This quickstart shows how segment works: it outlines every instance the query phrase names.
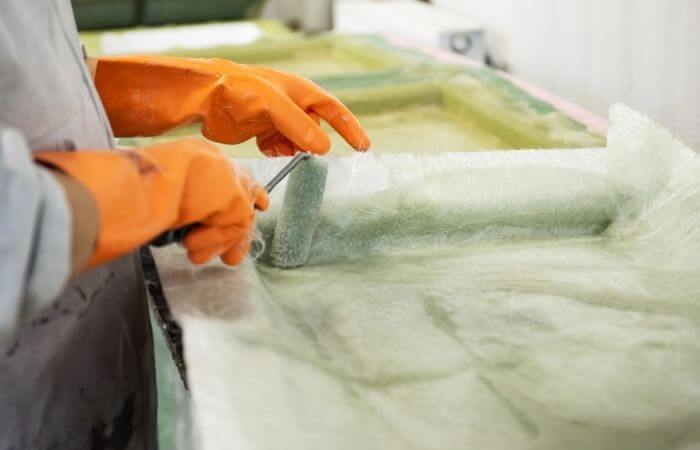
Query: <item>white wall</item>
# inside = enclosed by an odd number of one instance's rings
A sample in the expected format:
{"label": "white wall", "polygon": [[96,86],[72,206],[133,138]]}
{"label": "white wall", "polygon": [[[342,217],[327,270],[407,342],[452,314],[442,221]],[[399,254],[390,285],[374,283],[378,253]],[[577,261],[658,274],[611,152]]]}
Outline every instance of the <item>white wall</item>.
{"label": "white wall", "polygon": [[265,17],[274,18],[285,22],[299,18],[298,9],[302,0],[267,0],[263,9],[262,14]]}
{"label": "white wall", "polygon": [[310,32],[316,32],[328,30],[332,27],[332,0],[267,0],[265,7],[263,10],[263,16],[277,19],[286,22],[293,22],[298,25],[303,31]]}
{"label": "white wall", "polygon": [[496,63],[506,65],[511,72],[552,92],[604,116],[609,105],[619,100],[649,115],[675,131],[682,138],[700,151],[700,0],[433,0],[434,4],[461,12],[481,22],[487,31],[487,46]]}

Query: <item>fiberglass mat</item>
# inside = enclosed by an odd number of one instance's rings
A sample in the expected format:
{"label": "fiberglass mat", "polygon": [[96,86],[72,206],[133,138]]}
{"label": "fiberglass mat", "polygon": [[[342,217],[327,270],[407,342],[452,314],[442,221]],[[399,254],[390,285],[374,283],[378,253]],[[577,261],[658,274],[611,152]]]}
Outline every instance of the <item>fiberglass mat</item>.
{"label": "fiberglass mat", "polygon": [[[266,253],[234,270],[217,263],[198,268],[187,265],[181,249],[163,249],[155,253],[166,294],[183,327],[187,366],[201,448],[208,450],[231,449],[437,449],[690,449],[700,445],[700,212],[700,165],[694,154],[651,121],[620,105],[611,110],[611,128],[604,163],[600,152],[571,153],[575,163],[568,163],[563,152],[506,163],[501,153],[483,154],[484,163],[473,164],[474,155],[372,159],[384,173],[363,181],[358,160],[330,165],[329,185],[308,266],[286,271],[268,266]],[[279,204],[259,219],[263,240],[268,240],[279,208]],[[472,163],[460,165],[459,158],[471,158]],[[562,158],[552,164],[541,158]],[[253,166],[259,178],[267,173]]]}

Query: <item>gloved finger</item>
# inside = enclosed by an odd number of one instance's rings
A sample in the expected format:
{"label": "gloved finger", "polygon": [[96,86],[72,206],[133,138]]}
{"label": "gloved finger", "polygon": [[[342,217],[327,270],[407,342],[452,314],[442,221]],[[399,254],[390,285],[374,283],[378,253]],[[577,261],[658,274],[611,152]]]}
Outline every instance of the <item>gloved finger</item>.
{"label": "gloved finger", "polygon": [[205,263],[209,261],[215,257],[221,255],[227,248],[223,245],[216,247],[211,247],[204,250],[194,251],[188,251],[188,259],[194,264],[200,265]]}
{"label": "gloved finger", "polygon": [[[195,250],[188,250],[188,258],[195,264],[203,264],[215,257],[225,255],[230,249],[240,249],[245,248],[247,254],[247,250],[250,246],[251,238],[251,233],[242,231],[237,234],[230,234],[231,238],[227,241],[210,245],[201,249]],[[229,261],[235,261],[235,258],[229,257]],[[244,253],[240,259],[241,259],[246,255]]]}
{"label": "gloved finger", "polygon": [[237,87],[226,85],[222,87],[226,92],[221,95],[218,99],[235,99],[234,104],[244,104],[245,108],[237,108],[225,101],[221,104],[219,109],[223,115],[228,117],[227,123],[229,128],[234,124],[234,128],[240,133],[249,137],[256,136],[270,130],[272,126],[266,100],[259,92],[251,91],[239,92]]}
{"label": "gloved finger", "polygon": [[243,260],[249,252],[251,245],[251,240],[249,239],[234,242],[221,256],[223,262],[228,265],[236,265],[243,261]]}
{"label": "gloved finger", "polygon": [[222,226],[241,225],[250,226],[254,220],[255,208],[262,209],[267,208],[269,202],[266,192],[260,183],[258,183],[246,169],[231,162],[230,169],[234,172],[233,177],[236,184],[236,191],[240,194],[228,199],[229,203],[223,206],[216,212],[198,221],[207,225]]}
{"label": "gloved finger", "polygon": [[254,221],[255,211],[255,199],[252,192],[251,192],[232,201],[226,209],[211,215],[202,220],[201,223],[210,226],[227,227],[236,225],[243,227],[251,227]]}
{"label": "gloved finger", "polygon": [[259,135],[256,139],[257,146],[260,151],[264,156],[272,158],[281,156],[277,152],[271,141],[271,136],[264,137]]}
{"label": "gloved finger", "polygon": [[269,203],[269,197],[267,192],[264,187],[256,184],[253,190],[253,195],[255,199],[255,208],[260,211],[264,211],[268,209]]}
{"label": "gloved finger", "polygon": [[[206,137],[212,140],[226,144],[239,144],[270,129],[272,126],[267,109],[265,98],[258,92],[252,91],[240,92],[235,88],[226,84],[219,85],[220,93],[214,97],[211,107],[213,112],[203,116],[201,132]],[[243,103],[246,107],[234,107]]]}
{"label": "gloved finger", "polygon": [[257,144],[262,153],[269,157],[292,156],[295,152],[293,143],[290,141],[280,133],[275,130],[271,133],[262,135],[257,138]]}
{"label": "gloved finger", "polygon": [[274,157],[278,156],[275,151],[271,141],[274,131],[269,131],[256,136],[256,143],[258,148],[265,156],[270,157]]}
{"label": "gloved finger", "polygon": [[275,128],[283,135],[293,143],[295,147],[301,150],[317,154],[326,154],[330,148],[330,139],[317,123],[295,103],[288,96],[276,96],[277,105],[270,105],[270,115]]}
{"label": "gloved finger", "polygon": [[209,140],[229,145],[236,145],[246,141],[255,135],[255,133],[251,133],[247,130],[243,130],[236,127],[231,126],[231,120],[225,115],[205,115],[200,130],[201,134]]}
{"label": "gloved finger", "polygon": [[353,148],[358,151],[365,151],[369,149],[371,145],[370,139],[365,132],[356,116],[341,102],[329,94],[324,93],[324,98],[320,101],[310,106],[310,109],[316,113],[322,118]]}
{"label": "gloved finger", "polygon": [[274,151],[274,149],[269,148],[267,149],[260,149],[262,154],[267,157],[272,158],[278,157],[281,156]]}
{"label": "gloved finger", "polygon": [[[258,147],[262,153],[269,157],[288,156],[293,156],[298,151],[292,142],[287,139],[284,135],[275,130],[258,136],[257,141]],[[320,124],[320,117],[314,112],[307,112],[308,116],[317,124]]]}
{"label": "gloved finger", "polygon": [[211,226],[200,226],[190,231],[185,237],[183,241],[183,246],[190,252],[200,252],[208,249],[212,250],[220,247],[221,252],[226,251],[225,245],[235,239],[239,239],[242,235],[250,233],[250,227],[235,225],[227,227]]}
{"label": "gloved finger", "polygon": [[263,210],[267,209],[269,202],[268,194],[264,187],[253,177],[247,169],[234,164],[234,169],[236,172],[238,180],[242,187],[244,192],[248,193],[252,202],[253,207],[259,210]]}
{"label": "gloved finger", "polygon": [[294,92],[293,98],[304,110],[318,114],[324,120],[351,146],[357,151],[367,151],[371,145],[370,140],[354,114],[341,102],[325,90],[311,81],[302,77],[292,76],[291,81],[294,88],[290,91]]}

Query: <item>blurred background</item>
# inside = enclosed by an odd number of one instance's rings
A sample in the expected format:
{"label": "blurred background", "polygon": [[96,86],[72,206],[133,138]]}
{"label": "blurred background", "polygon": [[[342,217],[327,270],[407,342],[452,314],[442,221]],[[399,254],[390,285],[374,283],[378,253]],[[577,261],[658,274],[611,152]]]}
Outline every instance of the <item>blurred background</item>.
{"label": "blurred background", "polygon": [[[414,13],[396,3],[418,3],[414,0],[367,1],[362,0],[72,0],[80,29],[119,28],[149,25],[263,18],[274,19],[295,30],[311,34],[334,30],[338,32],[395,35],[427,45],[441,46],[486,62],[604,117],[611,102],[621,101],[651,116],[676,132],[688,143],[695,144],[700,138],[700,2],[693,0],[436,0],[429,2],[432,13]],[[441,40],[442,32],[455,35],[464,31],[471,40],[458,37],[452,42]],[[368,14],[367,3],[376,3],[376,7]]]}

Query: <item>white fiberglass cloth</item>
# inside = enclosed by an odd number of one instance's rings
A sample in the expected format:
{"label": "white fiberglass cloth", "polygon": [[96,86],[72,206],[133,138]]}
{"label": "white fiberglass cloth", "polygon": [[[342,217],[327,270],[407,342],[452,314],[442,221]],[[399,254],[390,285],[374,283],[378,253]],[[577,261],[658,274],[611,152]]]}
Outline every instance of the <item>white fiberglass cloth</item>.
{"label": "white fiberglass cloth", "polygon": [[[480,449],[689,449],[700,444],[700,164],[693,153],[652,122],[621,105],[612,109],[609,148],[604,151],[540,152],[340,159],[330,161],[327,193],[308,265],[288,271],[266,265],[266,254],[233,270],[216,263],[195,269],[184,262],[181,248],[159,250],[156,257],[167,297],[183,327],[188,375],[203,449]],[[271,201],[278,204],[259,221],[263,235],[268,234],[278,212],[280,192]],[[257,161],[252,168],[263,181],[281,162]]]}

